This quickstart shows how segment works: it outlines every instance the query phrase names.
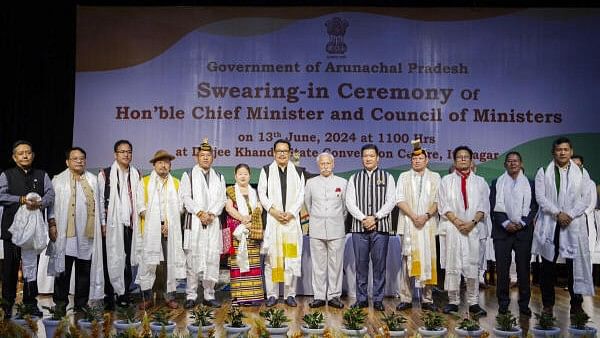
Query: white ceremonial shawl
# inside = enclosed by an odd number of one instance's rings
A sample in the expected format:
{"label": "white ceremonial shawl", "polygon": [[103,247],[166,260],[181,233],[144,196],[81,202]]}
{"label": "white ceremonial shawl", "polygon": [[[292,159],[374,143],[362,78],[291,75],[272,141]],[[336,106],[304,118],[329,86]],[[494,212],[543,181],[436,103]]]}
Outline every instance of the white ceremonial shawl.
{"label": "white ceremonial shawl", "polygon": [[[529,182],[521,170],[519,173],[515,182],[509,174],[505,171],[498,179],[496,183],[496,197],[495,195],[496,204],[493,211],[506,213],[509,220],[513,223],[520,224],[521,217],[525,217],[529,214],[532,194]],[[505,198],[505,196],[509,196],[509,198]]]}
{"label": "white ceremonial shawl", "polygon": [[[151,265],[158,265],[163,259],[163,255],[161,243],[161,228],[159,191],[156,183],[158,176],[154,170],[150,174],[147,185],[141,184],[137,195],[138,210],[145,210],[145,218],[143,222],[143,232],[140,237],[141,240],[138,246],[140,250],[138,258],[138,264]],[[167,180],[167,211],[168,215],[167,258],[167,292],[175,292],[176,279],[182,279],[186,277],[185,264],[186,260],[182,249],[181,228],[181,222],[180,218],[182,206],[172,175],[169,174]],[[147,190],[147,201],[145,201],[145,196]],[[136,278],[136,283],[140,282]]]}
{"label": "white ceremonial shawl", "polygon": [[[109,203],[107,212],[106,229],[106,234],[105,238],[106,242],[107,268],[111,284],[118,295],[121,295],[125,293],[124,271],[126,258],[124,246],[123,229],[125,220],[122,218],[129,217],[129,211],[131,211],[133,224],[129,224],[134,230],[138,225],[138,215],[136,206],[137,202],[137,192],[141,183],[139,173],[136,168],[130,165],[129,172],[129,179],[131,186],[132,200],[128,210],[122,210],[122,206],[121,199],[126,198],[129,200],[128,191],[128,183],[118,179],[119,167],[116,161],[112,164],[109,178],[110,182]],[[136,236],[132,236],[132,248],[136,248]],[[121,190],[120,197],[116,182],[120,182]],[[98,198],[104,198],[103,195]],[[129,218],[125,221],[129,222]]]}
{"label": "white ceremonial shawl", "polygon": [[[61,173],[54,177],[52,181],[55,192],[55,197],[54,210],[57,227],[58,236],[55,242],[50,244],[48,251],[50,254],[48,267],[48,275],[55,276],[65,271],[66,236],[68,207],[71,191],[71,173],[68,168]],[[86,171],[84,174],[94,193],[95,203],[95,221],[90,274],[90,293],[89,298],[92,300],[104,299],[104,281],[102,251],[102,243],[97,181],[97,177],[91,173]]]}
{"label": "white ceremonial shawl", "polygon": [[[438,219],[436,214],[432,215],[423,228],[417,229],[413,224],[412,220],[400,210],[398,221],[397,233],[403,235],[402,240],[402,254],[407,257],[407,263],[409,267],[409,272],[412,265],[412,251],[418,252],[421,270],[417,280],[422,284],[432,279],[433,264],[435,264],[435,234],[437,230]],[[432,204],[437,202],[437,195],[441,179],[438,173],[433,172],[426,168],[424,171],[420,198],[417,193],[413,188],[413,176],[417,174],[412,169],[399,175],[397,187],[396,188],[398,192],[401,188],[405,197],[405,201],[409,206],[417,215],[421,215],[425,214]],[[430,246],[433,240],[434,247]]]}
{"label": "white ceremonial shawl", "polygon": [[182,184],[181,193],[186,210],[192,214],[192,219],[191,234],[189,248],[186,252],[189,265],[194,273],[204,273],[204,279],[217,282],[219,275],[219,266],[220,256],[223,246],[223,241],[219,217],[215,217],[212,223],[204,228],[199,218],[195,215],[200,211],[210,212],[217,216],[221,214],[226,200],[226,189],[224,179],[211,167],[208,174],[210,186],[207,186],[206,180],[201,168],[196,164],[192,170],[192,178],[193,200],[189,190],[190,182],[188,173],[183,173],[181,184]]}
{"label": "white ceremonial shawl", "polygon": [[[283,256],[283,247],[275,245],[277,242],[282,243],[284,235],[289,240],[296,238],[297,258],[285,258],[284,266],[285,272],[297,277],[301,277],[301,262],[303,241],[299,213],[294,214],[294,218],[288,224],[281,224],[267,211],[267,222],[264,234],[264,238],[262,252],[267,254],[267,258],[271,260],[272,268],[277,263],[271,258]],[[273,203],[272,207],[287,212],[295,213],[295,210],[291,210],[292,206],[305,199],[302,193],[304,181],[298,174],[296,167],[293,163],[288,162],[286,173],[286,203],[287,209],[284,210],[282,200],[278,165],[274,160],[269,167],[269,173],[267,188],[269,198]],[[291,279],[286,279],[286,281],[291,281]]]}
{"label": "white ceremonial shawl", "polygon": [[[440,260],[442,267],[446,269],[446,274],[453,275],[464,274],[466,278],[477,278],[480,266],[482,249],[485,249],[485,240],[488,236],[488,227],[486,223],[489,219],[488,215],[490,210],[489,199],[489,187],[483,178],[471,172],[467,179],[467,185],[468,209],[465,210],[461,191],[461,178],[456,172],[447,175],[442,178],[438,194],[438,208],[441,216],[440,229],[440,241],[445,241],[445,250],[440,250]],[[482,219],[468,235],[461,234],[456,227],[444,216],[448,212],[452,212],[460,219],[467,222],[472,221],[479,210],[486,215]],[[450,291],[459,290],[460,285],[460,278],[445,278],[445,289]]]}
{"label": "white ceremonial shawl", "polygon": [[589,245],[591,257],[591,264],[598,264],[597,259],[596,248],[598,243],[598,239],[597,224],[595,214],[595,209],[597,202],[597,193],[595,181],[589,180],[590,198],[590,203],[588,207],[585,212],[586,216],[587,226],[588,231]]}
{"label": "white ceremonial shawl", "polygon": [[554,215],[560,211],[565,212],[574,218],[566,229],[560,229],[559,236],[559,254],[564,258],[573,259],[574,292],[583,295],[594,295],[594,290],[591,272],[591,257],[585,214],[585,210],[589,205],[591,199],[588,188],[589,182],[589,176],[586,171],[580,170],[578,166],[571,161],[567,176],[566,190],[557,195],[555,179],[555,164],[553,160],[545,169],[543,167],[538,170],[535,181],[536,193],[536,198],[540,208],[535,224],[532,248],[532,254],[539,254],[546,259],[552,261],[555,255],[554,234],[557,221]]}
{"label": "white ceremonial shawl", "polygon": [[236,196],[237,206],[237,210],[241,215],[246,216],[250,216],[252,211],[257,207],[258,199],[256,191],[248,184],[248,202],[253,210],[249,210],[247,205],[246,200],[241,192],[238,184],[237,183],[234,185],[234,189]]}

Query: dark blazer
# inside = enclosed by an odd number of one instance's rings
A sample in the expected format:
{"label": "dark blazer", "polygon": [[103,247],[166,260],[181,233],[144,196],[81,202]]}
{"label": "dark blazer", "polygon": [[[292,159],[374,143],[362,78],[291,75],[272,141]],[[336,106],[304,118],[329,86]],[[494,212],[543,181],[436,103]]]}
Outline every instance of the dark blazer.
{"label": "dark blazer", "polygon": [[533,236],[534,220],[538,210],[538,205],[535,198],[535,186],[533,180],[528,180],[531,188],[531,197],[530,212],[526,217],[522,217],[522,221],[527,225],[523,229],[511,234],[502,226],[502,223],[509,219],[506,213],[493,211],[496,203],[496,187],[497,179],[492,181],[491,185],[490,198],[492,229],[491,237],[494,239],[503,239],[512,236],[516,236],[518,239],[531,240]]}

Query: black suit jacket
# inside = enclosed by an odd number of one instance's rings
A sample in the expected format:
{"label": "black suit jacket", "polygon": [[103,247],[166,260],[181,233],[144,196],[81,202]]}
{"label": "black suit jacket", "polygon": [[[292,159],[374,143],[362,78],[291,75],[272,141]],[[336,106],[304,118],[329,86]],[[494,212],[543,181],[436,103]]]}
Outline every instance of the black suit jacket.
{"label": "black suit jacket", "polygon": [[502,225],[502,223],[509,219],[506,213],[492,211],[495,209],[496,199],[496,187],[497,179],[492,181],[491,185],[490,198],[492,229],[491,237],[494,239],[503,239],[511,236],[515,236],[520,239],[527,240],[531,240],[533,236],[534,224],[534,219],[538,209],[538,205],[535,198],[535,186],[533,181],[528,180],[531,188],[531,197],[530,212],[526,217],[522,217],[522,221],[527,225],[523,229],[513,233],[509,233]]}

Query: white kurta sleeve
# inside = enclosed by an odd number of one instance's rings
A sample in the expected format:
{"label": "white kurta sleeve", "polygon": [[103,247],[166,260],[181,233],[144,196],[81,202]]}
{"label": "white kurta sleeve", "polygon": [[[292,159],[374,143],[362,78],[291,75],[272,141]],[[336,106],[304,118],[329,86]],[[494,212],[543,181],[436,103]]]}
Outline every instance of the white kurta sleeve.
{"label": "white kurta sleeve", "polygon": [[592,183],[588,175],[583,175],[581,183],[581,189],[580,187],[581,194],[581,198],[576,198],[571,210],[564,210],[564,212],[568,214],[572,219],[574,219],[584,214],[586,210],[592,201],[592,197],[591,190],[589,187]]}
{"label": "white kurta sleeve", "polygon": [[192,198],[192,189],[190,177],[189,177],[187,172],[184,172],[181,178],[179,190],[180,197],[182,201],[184,209],[188,212],[195,215],[201,211],[198,205]]}
{"label": "white kurta sleeve", "polygon": [[385,201],[384,205],[374,214],[378,218],[383,218],[389,215],[394,208],[396,204],[396,193],[395,182],[392,175],[388,173],[387,181],[387,185]]}
{"label": "white kurta sleeve", "polygon": [[446,180],[442,179],[439,187],[438,194],[438,203],[439,213],[441,217],[446,218],[446,213],[453,212],[451,205],[451,198],[448,194],[450,189],[447,185],[451,184],[451,180]]}
{"label": "white kurta sleeve", "polygon": [[105,175],[104,170],[100,170],[97,176],[98,180],[98,196],[99,206],[100,218],[100,222],[102,225],[106,225],[106,217],[105,202],[104,198],[105,190]]}
{"label": "white kurta sleeve", "polygon": [[313,179],[309,179],[306,184],[304,199],[304,202],[309,213],[310,214],[311,213],[312,197],[312,192],[311,192],[313,184],[316,181]]}
{"label": "white kurta sleeve", "polygon": [[355,189],[354,184],[355,175],[352,175],[348,181],[346,195],[346,206],[349,213],[356,219],[361,221],[367,216],[361,211],[357,205],[356,198],[356,193]]}
{"label": "white kurta sleeve", "polygon": [[225,180],[223,175],[218,174],[219,178],[219,185],[218,189],[217,196],[211,199],[211,203],[209,207],[209,212],[214,215],[220,215],[222,212],[227,198],[226,195],[226,187]]}
{"label": "white kurta sleeve", "polygon": [[273,204],[272,200],[267,196],[267,188],[268,190],[267,181],[267,177],[265,172],[264,169],[261,169],[257,188],[260,201],[265,211],[269,212],[269,211]]}
{"label": "white kurta sleeve", "polygon": [[544,212],[554,215],[557,215],[560,211],[559,209],[553,202],[546,198],[545,172],[542,166],[538,171],[535,178],[535,197],[540,209]]}
{"label": "white kurta sleeve", "polygon": [[143,180],[142,180],[138,186],[136,199],[136,207],[138,214],[139,215],[147,209],[145,203],[145,194],[144,190],[145,188]]}

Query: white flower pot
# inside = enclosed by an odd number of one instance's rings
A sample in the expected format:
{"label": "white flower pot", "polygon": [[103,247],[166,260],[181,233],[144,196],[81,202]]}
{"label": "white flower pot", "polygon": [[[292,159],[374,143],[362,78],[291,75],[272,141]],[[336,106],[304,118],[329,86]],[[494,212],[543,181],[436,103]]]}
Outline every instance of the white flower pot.
{"label": "white flower pot", "polygon": [[176,324],[174,322],[170,321],[169,320],[169,324],[165,325],[155,322],[150,322],[150,329],[152,332],[154,337],[158,337],[161,333],[163,329],[163,326],[167,335],[172,334],[175,328],[176,328]]}
{"label": "white flower pot", "polygon": [[325,330],[324,325],[321,325],[320,328],[316,329],[312,329],[308,328],[304,323],[300,328],[302,333],[303,333],[304,337],[312,337],[316,336],[319,337],[323,336]]}
{"label": "white flower pot", "polygon": [[577,338],[581,337],[582,338],[592,338],[596,337],[597,330],[595,328],[586,326],[585,329],[578,329],[570,326],[569,328],[568,326],[568,332],[570,333],[571,337]]}
{"label": "white flower pot", "polygon": [[196,337],[199,330],[201,332],[203,337],[207,337],[210,330],[215,328],[215,325],[213,324],[205,326],[198,326],[191,324],[187,324],[187,328],[192,337]]}
{"label": "white flower pot", "polygon": [[[27,323],[27,320],[23,319],[11,319],[16,325],[23,328],[26,332],[33,337],[34,336],[35,336],[32,329],[31,329]],[[38,322],[39,318],[35,316],[31,316],[31,320],[32,320],[36,328],[39,329],[39,327]]]}
{"label": "white flower pot", "polygon": [[[61,322],[61,320],[55,320],[48,318],[43,318],[42,321],[45,329],[46,335],[47,338],[53,338],[57,329]],[[63,338],[64,334],[59,337],[57,338]],[[69,328],[65,328],[65,333],[66,331]]]}
{"label": "white flower pot", "polygon": [[287,336],[288,329],[289,329],[287,325],[284,326],[280,328],[275,328],[267,326],[266,329],[272,338],[286,338]]}
{"label": "white flower pot", "polygon": [[349,337],[363,337],[367,332],[368,331],[366,327],[361,328],[363,329],[357,330],[353,330],[344,328],[340,328],[340,331]]}
{"label": "white flower pot", "polygon": [[226,334],[228,338],[238,338],[247,337],[249,332],[251,328],[250,326],[246,325],[243,327],[233,327],[229,324],[225,324],[224,327]]}
{"label": "white flower pot", "polygon": [[142,326],[141,325],[141,321],[137,321],[132,323],[130,323],[126,320],[117,320],[113,322],[113,326],[116,330],[117,335],[118,334],[126,332],[129,328],[133,328],[137,331],[138,327]]}
{"label": "white flower pot", "polygon": [[554,327],[550,329],[546,330],[534,327],[533,327],[529,330],[532,332],[533,336],[537,338],[546,337],[559,337],[561,332],[561,331],[559,327]]}
{"label": "white flower pot", "polygon": [[418,330],[419,334],[420,334],[424,337],[443,337],[447,334],[448,330],[447,328],[443,328],[443,330],[429,330],[424,327],[419,327]]}
{"label": "white flower pot", "polygon": [[498,337],[522,337],[522,329],[519,327],[515,327],[513,331],[505,331],[495,328],[493,330],[495,336]]}
{"label": "white flower pot", "polygon": [[[91,335],[93,323],[88,321],[84,319],[78,319],[77,323],[81,330],[85,332],[87,335]],[[104,321],[99,321],[97,325],[98,325],[99,329],[99,337],[103,337],[103,329],[102,331]]]}
{"label": "white flower pot", "polygon": [[406,334],[407,332],[406,328],[405,330],[397,331],[389,331],[390,338],[391,337],[404,337]]}
{"label": "white flower pot", "polygon": [[483,331],[483,329],[476,330],[472,331],[464,330],[459,328],[455,328],[455,331],[458,336],[463,337],[479,337],[482,335]]}

